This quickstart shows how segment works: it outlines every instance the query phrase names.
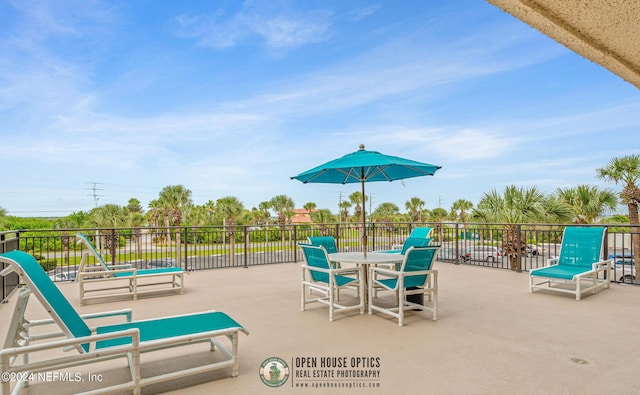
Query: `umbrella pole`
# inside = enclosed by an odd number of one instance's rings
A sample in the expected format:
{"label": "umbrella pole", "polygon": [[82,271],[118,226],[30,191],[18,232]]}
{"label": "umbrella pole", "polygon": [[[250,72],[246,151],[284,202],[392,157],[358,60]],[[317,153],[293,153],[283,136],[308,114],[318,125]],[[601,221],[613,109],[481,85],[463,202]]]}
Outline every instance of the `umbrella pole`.
{"label": "umbrella pole", "polygon": [[361,181],[362,189],[362,211],[361,209],[362,217],[362,242],[364,255],[365,259],[367,255],[367,244],[366,223],[365,192],[364,169],[362,169],[362,183]]}

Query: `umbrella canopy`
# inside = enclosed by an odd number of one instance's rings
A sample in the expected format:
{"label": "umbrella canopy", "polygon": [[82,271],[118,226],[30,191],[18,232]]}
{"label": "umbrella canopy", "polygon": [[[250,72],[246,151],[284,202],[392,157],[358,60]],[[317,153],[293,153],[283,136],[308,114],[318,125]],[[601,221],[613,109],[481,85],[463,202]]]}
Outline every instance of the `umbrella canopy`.
{"label": "umbrella canopy", "polygon": [[333,183],[337,184],[362,183],[362,219],[363,233],[362,242],[365,254],[367,245],[365,205],[365,182],[382,181],[391,181],[423,176],[432,175],[442,167],[434,165],[383,154],[379,152],[365,150],[364,145],[360,145],[359,150],[311,169],[292,177],[304,183]]}

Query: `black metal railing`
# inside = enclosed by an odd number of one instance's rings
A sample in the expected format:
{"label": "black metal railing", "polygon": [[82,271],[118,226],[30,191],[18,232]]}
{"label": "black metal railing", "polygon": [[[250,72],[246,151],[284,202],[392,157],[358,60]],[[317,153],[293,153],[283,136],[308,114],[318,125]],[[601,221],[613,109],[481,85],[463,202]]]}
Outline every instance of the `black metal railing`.
{"label": "black metal railing", "polygon": [[[340,251],[362,251],[360,224],[355,223],[335,224],[195,227],[92,229],[38,230],[4,232],[0,234],[0,252],[18,249],[32,253],[55,281],[72,280],[82,256],[81,246],[77,245],[75,235],[80,232],[90,239],[107,263],[129,263],[138,268],[145,268],[155,261],[170,260],[188,270],[199,270],[296,262],[301,259],[296,245],[315,235],[334,235]],[[367,231],[369,250],[384,250],[400,245],[414,227],[432,227],[432,243],[442,245],[438,261],[524,271],[546,265],[548,259],[558,255],[564,225],[552,224],[501,224],[424,222],[420,223],[369,223]],[[634,282],[632,227],[628,225],[606,225],[608,229],[605,246],[606,257],[615,256],[611,280]],[[526,251],[518,250],[510,256],[504,254],[510,228],[519,246],[524,242],[527,246]],[[2,299],[18,284],[17,276],[2,278]]]}
{"label": "black metal railing", "polygon": [[[0,301],[4,302],[6,298],[19,284],[19,276],[15,273],[11,273],[5,276],[0,276],[1,296]],[[19,248],[19,242],[18,233],[14,232],[0,232],[0,253],[3,253],[15,250]],[[0,262],[0,271],[6,269],[6,264]]]}

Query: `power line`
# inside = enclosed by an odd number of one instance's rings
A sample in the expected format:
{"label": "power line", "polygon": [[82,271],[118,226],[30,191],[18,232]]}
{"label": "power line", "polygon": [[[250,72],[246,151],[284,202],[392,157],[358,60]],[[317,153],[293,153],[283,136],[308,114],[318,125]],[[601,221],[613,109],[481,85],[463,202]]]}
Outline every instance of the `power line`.
{"label": "power line", "polygon": [[104,188],[97,188],[97,185],[104,185],[104,183],[96,182],[85,182],[88,184],[92,184],[92,186],[93,187],[85,188],[92,191],[92,194],[88,194],[87,196],[93,196],[94,202],[95,207],[99,206],[98,205],[99,198],[103,196],[98,194],[98,191],[104,191]]}

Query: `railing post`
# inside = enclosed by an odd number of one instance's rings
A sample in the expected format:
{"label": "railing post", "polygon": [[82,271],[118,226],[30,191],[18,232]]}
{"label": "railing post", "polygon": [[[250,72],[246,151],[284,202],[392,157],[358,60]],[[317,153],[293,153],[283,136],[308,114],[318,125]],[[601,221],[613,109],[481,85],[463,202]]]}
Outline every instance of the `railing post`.
{"label": "railing post", "polygon": [[522,242],[521,235],[522,227],[519,223],[516,228],[517,229],[516,238],[516,254],[517,264],[516,271],[521,273],[522,269],[522,263],[521,248]]}
{"label": "railing post", "polygon": [[111,239],[110,248],[112,265],[116,265],[116,244],[120,241],[116,239],[116,229],[111,229],[110,231],[111,235]]}
{"label": "railing post", "polygon": [[297,243],[298,239],[297,234],[297,225],[293,225],[293,251],[294,262],[297,262]]}
{"label": "railing post", "polygon": [[[189,245],[188,241],[189,237],[188,232],[188,227],[185,227],[184,230],[185,239],[183,245],[184,243],[184,254],[185,258],[184,262],[185,262],[184,270],[187,271],[189,266],[188,263],[188,257],[189,259],[188,252],[188,245]],[[198,250],[194,250],[195,256],[197,256],[197,251]],[[194,249],[195,249],[195,245],[194,244]]]}
{"label": "railing post", "polygon": [[243,226],[244,242],[244,262],[243,266],[244,268],[248,268],[248,263],[247,265],[249,246],[250,246],[249,239],[249,235],[248,228],[245,224],[245,226]]}
{"label": "railing post", "polygon": [[459,224],[457,221],[455,224],[455,249],[454,247],[455,255],[455,264],[458,265],[461,263],[459,261],[460,257],[460,253],[459,255],[460,248],[459,243],[460,245],[459,228]]}

